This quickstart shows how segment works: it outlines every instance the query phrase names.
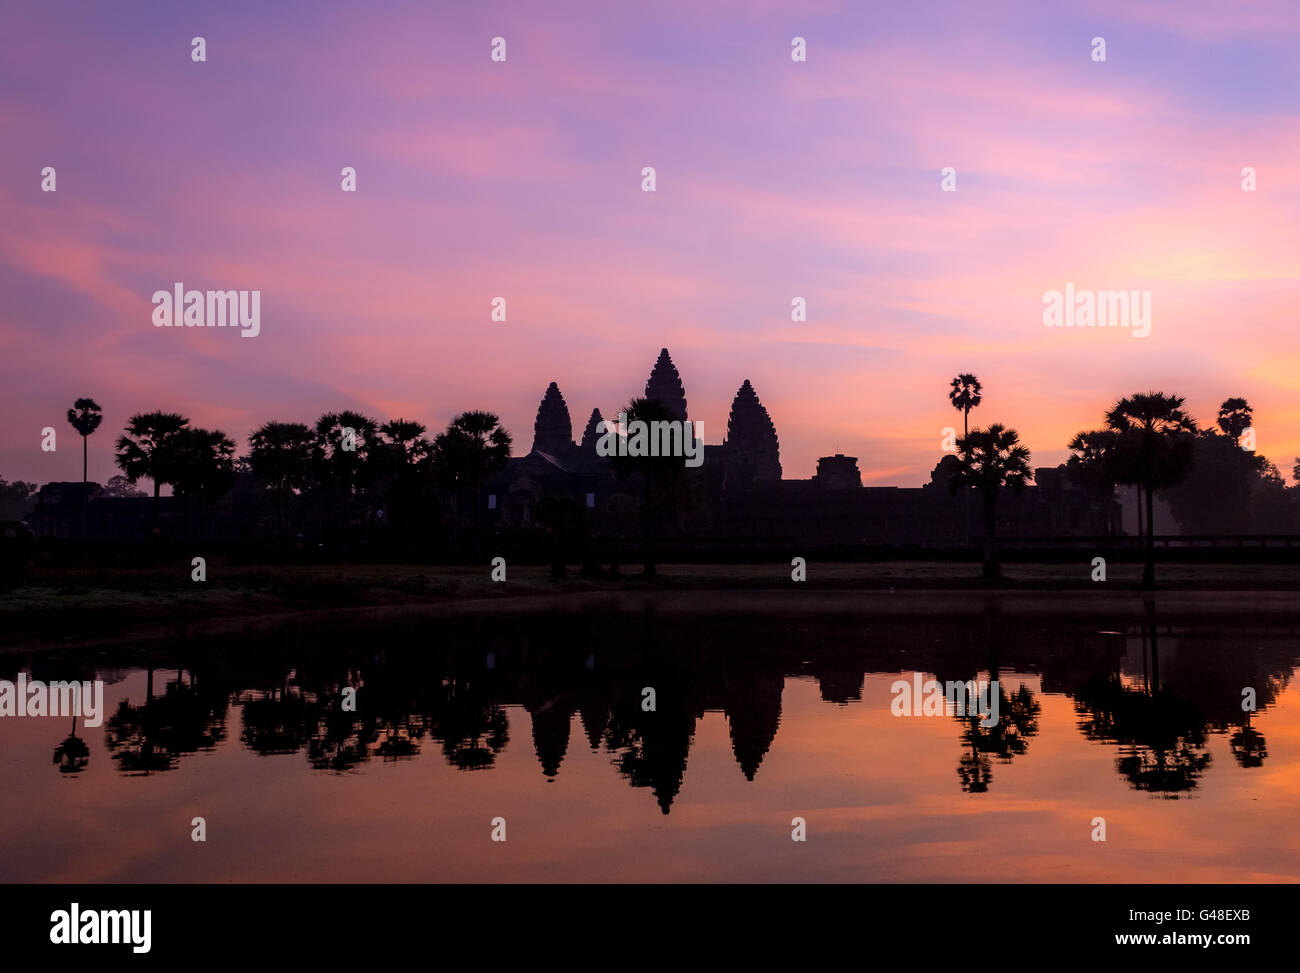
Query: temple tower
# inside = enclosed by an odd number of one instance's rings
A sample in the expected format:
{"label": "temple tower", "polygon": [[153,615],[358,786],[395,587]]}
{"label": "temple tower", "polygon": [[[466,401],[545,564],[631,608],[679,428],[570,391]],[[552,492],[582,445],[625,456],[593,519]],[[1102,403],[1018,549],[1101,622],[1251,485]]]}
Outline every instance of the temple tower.
{"label": "temple tower", "polygon": [[663,348],[646,383],[645,394],[646,398],[658,401],[673,413],[678,420],[685,420],[687,416],[687,403],[679,374],[670,357],[668,350]]}
{"label": "temple tower", "polygon": [[581,442],[581,449],[584,454],[595,454],[597,444],[603,433],[598,427],[603,420],[598,408],[593,410],[583,434]]}
{"label": "temple tower", "polygon": [[569,411],[557,384],[553,381],[548,387],[540,403],[534,428],[533,452],[543,452],[558,458],[562,458],[573,449],[572,432],[572,425]]}
{"label": "temple tower", "polygon": [[747,378],[734,397],[728,422],[726,441],[732,460],[748,480],[780,480],[782,472],[779,457],[779,443],[774,424],[769,414],[758,398],[750,382]]}

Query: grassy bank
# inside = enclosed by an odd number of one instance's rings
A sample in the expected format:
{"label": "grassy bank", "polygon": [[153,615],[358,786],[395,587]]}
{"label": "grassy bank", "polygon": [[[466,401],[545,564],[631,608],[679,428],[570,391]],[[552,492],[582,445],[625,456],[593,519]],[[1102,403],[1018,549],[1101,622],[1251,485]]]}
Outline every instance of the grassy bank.
{"label": "grassy bank", "polygon": [[[206,582],[191,582],[188,562],[165,568],[39,567],[24,586],[0,594],[0,630],[4,648],[92,642],[216,621],[229,622],[308,612],[416,607],[437,611],[487,610],[506,611],[597,604],[622,605],[650,593],[658,603],[705,611],[749,599],[757,609],[804,610],[821,603],[828,611],[852,606],[861,611],[952,611],[987,598],[975,565],[927,562],[809,563],[806,582],[792,583],[788,565],[664,565],[654,581],[643,580],[635,567],[622,577],[582,578],[572,571],[566,580],[552,581],[547,566],[510,565],[505,582],[492,582],[489,567],[385,565],[232,565],[215,558],[208,563]],[[1287,613],[1300,605],[1300,566],[1173,565],[1159,569],[1162,603],[1204,611]],[[996,594],[1012,610],[1077,613],[1091,605],[1139,602],[1140,565],[1113,565],[1106,583],[1091,582],[1089,563],[1076,564],[1016,564],[1008,567],[1006,586]],[[827,600],[813,594],[838,592]]]}

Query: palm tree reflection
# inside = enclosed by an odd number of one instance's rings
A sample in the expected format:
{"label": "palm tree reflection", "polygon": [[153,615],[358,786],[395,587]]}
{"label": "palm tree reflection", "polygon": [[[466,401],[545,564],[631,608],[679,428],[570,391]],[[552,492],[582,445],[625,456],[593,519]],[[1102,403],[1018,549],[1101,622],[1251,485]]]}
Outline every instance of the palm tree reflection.
{"label": "palm tree reflection", "polygon": [[[1241,711],[1240,686],[1256,689],[1261,710],[1274,704],[1296,664],[1295,650],[1280,639],[1254,652],[1231,640],[1171,634],[1157,625],[1152,604],[1134,637],[1083,630],[1046,647],[1016,618],[1000,619],[997,597],[989,597],[983,613],[954,630],[950,619],[916,635],[917,621],[865,637],[856,616],[811,636],[802,623],[784,629],[760,617],[683,625],[672,619],[648,619],[632,627],[619,615],[445,623],[437,632],[446,645],[429,652],[427,623],[412,623],[410,644],[396,631],[377,644],[371,634],[236,644],[205,655],[186,645],[170,650],[187,662],[157,695],[154,664],[146,666],[143,702],[122,701],[105,722],[105,739],[114,764],[122,773],[145,775],[173,769],[185,756],[216,748],[226,737],[226,711],[232,702],[241,709],[240,743],[258,756],[302,754],[293,763],[327,773],[352,773],[374,759],[407,763],[432,753],[464,772],[493,768],[511,740],[511,713],[527,714],[537,765],[549,781],[571,772],[567,754],[582,741],[608,754],[614,770],[632,787],[648,789],[664,815],[679,800],[699,721],[709,712],[725,718],[734,764],[748,783],[758,781],[783,721],[783,694],[792,679],[815,679],[818,695],[837,710],[865,706],[865,675],[926,666],[943,682],[998,682],[997,723],[983,727],[970,686],[962,691],[957,772],[962,793],[989,792],[995,771],[1028,753],[1043,715],[1037,692],[1006,673],[1035,673],[1044,694],[1073,699],[1081,734],[1114,750],[1114,768],[1135,790],[1171,798],[1195,790],[1212,763],[1206,740],[1221,733],[1240,767],[1259,768],[1270,754],[1254,714]],[[54,762],[65,775],[85,771],[91,754],[74,721],[71,735],[54,749]],[[837,721],[828,712],[818,724],[828,733],[848,732],[855,720]],[[655,688],[656,707],[642,708],[645,687]]]}
{"label": "palm tree reflection", "polygon": [[1148,598],[1142,632],[1144,675],[1140,688],[1129,687],[1116,672],[1092,681],[1076,696],[1076,710],[1082,718],[1079,725],[1087,738],[1120,745],[1115,768],[1135,789],[1166,798],[1175,798],[1194,789],[1213,759],[1206,750],[1206,718],[1197,706],[1167,690],[1161,682],[1158,631],[1153,602]]}
{"label": "palm tree reflection", "polygon": [[74,714],[71,734],[56,747],[53,754],[53,762],[59,765],[59,773],[70,774],[79,773],[87,767],[90,754],[89,748],[85,741],[78,736],[76,730],[77,718]]}

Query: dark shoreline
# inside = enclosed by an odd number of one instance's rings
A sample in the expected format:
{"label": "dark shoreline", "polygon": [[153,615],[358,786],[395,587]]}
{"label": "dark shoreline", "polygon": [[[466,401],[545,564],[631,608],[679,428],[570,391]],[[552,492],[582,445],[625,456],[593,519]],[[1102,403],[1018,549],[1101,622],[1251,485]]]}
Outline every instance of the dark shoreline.
{"label": "dark shoreline", "polygon": [[1004,588],[985,588],[966,576],[890,577],[876,564],[867,578],[859,565],[818,565],[826,575],[817,583],[780,582],[753,576],[770,571],[768,566],[746,566],[744,584],[726,586],[735,566],[666,566],[656,583],[637,579],[551,581],[543,568],[512,568],[516,580],[492,584],[484,571],[470,578],[470,569],[391,568],[383,585],[372,568],[331,568],[318,588],[286,593],[232,580],[206,588],[18,588],[0,595],[0,622],[5,632],[0,654],[91,650],[132,643],[265,635],[283,629],[400,624],[479,616],[604,613],[726,617],[768,613],[792,617],[839,616],[884,619],[976,618],[995,610],[1000,615],[1061,627],[1087,629],[1143,622],[1150,602],[1162,625],[1205,624],[1300,626],[1300,593],[1290,588],[1271,588],[1266,579],[1232,579],[1232,586],[1181,587],[1145,592],[1130,583],[1066,585],[1012,579]]}

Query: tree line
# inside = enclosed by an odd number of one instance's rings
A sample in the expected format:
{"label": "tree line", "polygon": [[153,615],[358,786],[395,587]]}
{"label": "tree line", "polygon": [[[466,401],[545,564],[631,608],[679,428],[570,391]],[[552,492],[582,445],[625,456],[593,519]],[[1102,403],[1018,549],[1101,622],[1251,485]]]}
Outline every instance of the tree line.
{"label": "tree line", "polygon": [[[1151,390],[1119,398],[1105,414],[1100,428],[1078,432],[1067,446],[1072,453],[1064,469],[1071,480],[1100,504],[1114,503],[1116,486],[1133,486],[1138,492],[1138,529],[1145,539],[1143,587],[1154,587],[1154,503],[1157,492],[1166,500],[1179,523],[1191,534],[1227,528],[1236,532],[1283,533],[1294,525],[1296,510],[1277,466],[1253,450],[1253,411],[1246,399],[1234,396],[1223,401],[1213,425],[1202,428],[1184,408],[1184,397]],[[981,496],[984,514],[984,578],[995,581],[1001,574],[997,553],[996,504],[1004,487],[1020,493],[1032,477],[1031,455],[1014,430],[995,422],[986,429],[969,429],[969,413],[981,404],[983,387],[975,374],[963,373],[951,379],[949,401],[964,417],[964,435],[956,441],[956,460],[949,465],[948,483],[954,493],[968,488]],[[1292,474],[1300,482],[1300,461],[1298,457]],[[1285,530],[1258,529],[1280,524]]]}
{"label": "tree line", "polygon": [[[314,424],[270,421],[250,433],[248,455],[236,456],[236,443],[222,431],[199,428],[179,413],[159,411],[133,414],[115,443],[115,461],[122,474],[109,481],[107,496],[130,496],[137,481],[150,480],[153,490],[151,524],[156,534],[161,487],[167,484],[184,503],[185,519],[199,533],[204,509],[226,494],[241,471],[263,486],[272,499],[275,534],[282,539],[310,512],[325,529],[379,520],[400,537],[428,524],[449,497],[454,524],[470,521],[476,558],[481,554],[479,522],[483,487],[511,456],[512,438],[492,412],[472,411],[457,415],[443,432],[430,437],[424,424],[401,418],[380,422],[359,412],[347,410],[322,414]],[[1202,428],[1186,410],[1181,396],[1152,391],[1119,398],[1096,427],[1073,436],[1063,473],[1093,502],[1108,524],[1117,486],[1133,486],[1140,496],[1138,529],[1146,544],[1143,584],[1154,585],[1154,503],[1158,494],[1189,533],[1288,533],[1300,528],[1299,509],[1276,467],[1253,449],[1253,410],[1243,397],[1225,399],[1213,424]],[[948,400],[963,416],[963,434],[936,469],[933,479],[980,502],[983,517],[984,577],[993,582],[1001,577],[997,546],[997,506],[1005,490],[1020,492],[1032,481],[1031,453],[1015,429],[996,423],[971,429],[968,417],[982,402],[983,387],[976,375],[964,373],[952,378]],[[654,509],[672,496],[683,470],[673,461],[626,457],[611,464],[619,477],[640,474],[642,529],[647,574],[654,574]],[[83,441],[83,504],[89,439],[102,425],[102,411],[92,398],[80,398],[66,416]],[[539,507],[538,518],[560,533],[581,532],[573,523],[582,515],[569,498],[544,498]],[[9,512],[36,492],[33,484],[0,482],[0,504]],[[624,408],[630,415],[650,421],[663,416],[662,404],[639,398]],[[461,516],[465,502],[472,503],[472,515]],[[1299,457],[1293,472],[1300,481]]]}
{"label": "tree line", "polygon": [[[477,548],[481,491],[487,480],[508,462],[513,440],[494,413],[473,410],[456,416],[444,431],[429,439],[425,425],[402,417],[382,423],[357,411],[323,413],[314,424],[268,421],[250,434],[248,455],[237,458],[235,442],[223,431],[199,428],[181,413],[157,411],[131,415],[115,446],[115,462],[130,485],[146,479],[153,484],[152,527],[157,530],[160,493],[165,484],[186,503],[186,516],[200,526],[203,508],[224,496],[232,487],[237,472],[247,472],[273,495],[277,535],[284,538],[291,505],[307,495],[345,525],[354,523],[376,504],[381,517],[396,529],[409,526],[423,505],[437,504],[436,488],[448,488],[457,506],[466,493],[472,498],[475,542]],[[91,399],[78,399],[67,419],[83,438],[83,498],[86,484],[85,443],[102,422],[102,409]]]}

